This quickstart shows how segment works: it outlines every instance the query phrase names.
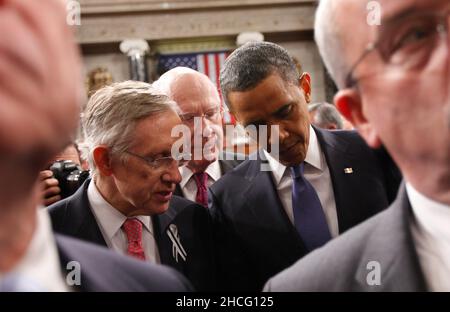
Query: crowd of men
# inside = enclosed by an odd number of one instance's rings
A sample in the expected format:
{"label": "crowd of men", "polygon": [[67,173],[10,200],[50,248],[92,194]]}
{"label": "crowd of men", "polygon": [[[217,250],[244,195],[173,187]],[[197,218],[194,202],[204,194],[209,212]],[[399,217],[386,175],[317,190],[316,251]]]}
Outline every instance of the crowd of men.
{"label": "crowd of men", "polygon": [[[311,74],[300,71],[286,49],[271,42],[250,42],[236,49],[226,60],[220,72],[220,93],[206,75],[182,66],[168,71],[152,84],[128,80],[103,87],[90,97],[80,117],[83,133],[82,158],[73,142],[79,124],[81,93],[79,56],[71,31],[65,25],[65,11],[59,0],[0,0],[0,144],[2,177],[0,183],[0,291],[399,291],[450,291],[450,74],[450,5],[448,1],[380,0],[384,15],[381,25],[366,24],[366,0],[321,0],[316,14],[315,37],[322,59],[339,89],[333,104],[321,103],[311,105]],[[224,133],[222,100],[242,127],[257,129],[249,134],[259,143],[264,136],[267,142],[251,155],[232,154],[223,150]],[[86,159],[90,174],[74,194],[63,199],[48,164],[60,159],[72,161],[80,169]],[[69,283],[67,276],[75,262],[80,277]],[[357,131],[344,130],[342,115]]]}

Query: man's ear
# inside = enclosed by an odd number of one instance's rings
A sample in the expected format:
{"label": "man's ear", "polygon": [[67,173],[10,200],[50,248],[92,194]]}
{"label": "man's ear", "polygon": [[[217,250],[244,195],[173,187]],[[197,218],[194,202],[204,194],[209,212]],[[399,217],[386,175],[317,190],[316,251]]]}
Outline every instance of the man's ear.
{"label": "man's ear", "polygon": [[299,79],[299,84],[300,88],[304,91],[304,95],[307,103],[310,103],[311,101],[311,77],[309,73],[305,72],[304,72]]}
{"label": "man's ear", "polygon": [[358,92],[354,89],[345,89],[340,91],[334,96],[334,101],[337,108],[344,117],[354,125],[358,132],[365,140],[370,147],[375,148],[379,148],[382,143],[379,137],[377,132],[372,125],[366,118],[363,113],[362,104],[361,98]]}
{"label": "man's ear", "polygon": [[95,147],[93,151],[93,155],[94,161],[98,171],[103,175],[105,176],[109,176],[113,174],[112,165],[112,160],[110,156],[109,150],[106,146],[102,145]]}

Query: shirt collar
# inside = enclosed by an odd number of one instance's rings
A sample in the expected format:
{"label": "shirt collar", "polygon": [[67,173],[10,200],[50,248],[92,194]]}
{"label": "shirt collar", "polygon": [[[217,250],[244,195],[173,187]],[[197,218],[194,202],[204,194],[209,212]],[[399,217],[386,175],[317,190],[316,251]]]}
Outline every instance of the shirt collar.
{"label": "shirt collar", "polygon": [[[320,146],[318,142],[317,136],[313,128],[310,125],[309,138],[309,143],[307,153],[304,161],[310,165],[314,168],[318,170],[323,171],[323,165],[322,160],[323,162],[322,154]],[[286,166],[282,164],[273,157],[264,149],[264,153],[271,169],[277,185],[281,182],[281,180],[286,172]]]}
{"label": "shirt collar", "polygon": [[[220,165],[218,160],[216,160],[207,167],[205,171],[208,175],[210,178],[214,180],[214,182],[218,180],[221,176],[221,172]],[[179,168],[180,173],[182,177],[182,179],[180,183],[180,188],[184,188],[193,175],[193,174],[192,170],[185,166]]]}
{"label": "shirt collar", "polygon": [[[91,180],[87,192],[89,201],[98,222],[110,240],[114,237],[125,221],[128,218],[124,215],[105,200],[98,190],[93,180]],[[152,230],[151,221],[151,217],[142,215],[134,217],[141,221],[144,226],[149,232],[153,234]]]}
{"label": "shirt collar", "polygon": [[[36,228],[30,243],[25,254],[20,261],[15,267],[11,273],[12,275],[17,274],[29,279],[34,282],[39,284],[37,286],[43,288],[42,291],[66,291],[70,288],[63,282],[65,281],[60,270],[61,266],[55,239],[51,226],[50,218],[46,208],[37,208]],[[1,281],[1,273],[0,276]]]}
{"label": "shirt collar", "polygon": [[420,193],[408,182],[406,182],[406,189],[415,218],[420,229],[427,235],[438,241],[445,241],[450,244],[450,206],[433,200]]}

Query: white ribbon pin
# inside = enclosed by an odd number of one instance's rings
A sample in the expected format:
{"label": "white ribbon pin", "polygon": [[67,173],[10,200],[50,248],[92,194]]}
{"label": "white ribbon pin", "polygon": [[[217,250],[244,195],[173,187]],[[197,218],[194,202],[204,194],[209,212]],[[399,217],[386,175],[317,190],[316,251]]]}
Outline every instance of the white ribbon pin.
{"label": "white ribbon pin", "polygon": [[174,224],[170,224],[168,229],[165,231],[172,242],[173,246],[172,247],[173,256],[175,259],[177,263],[178,261],[178,256],[182,256],[180,257],[186,262],[187,254],[184,248],[181,243],[179,235],[177,226]]}

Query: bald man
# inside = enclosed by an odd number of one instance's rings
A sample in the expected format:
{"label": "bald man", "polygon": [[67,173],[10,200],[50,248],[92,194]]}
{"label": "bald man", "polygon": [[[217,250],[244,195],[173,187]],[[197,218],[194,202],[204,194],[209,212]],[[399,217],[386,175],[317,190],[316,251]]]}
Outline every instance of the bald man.
{"label": "bald man", "polygon": [[231,170],[241,162],[243,157],[228,153],[222,152],[223,138],[223,125],[222,121],[223,111],[219,94],[216,87],[207,76],[187,67],[176,67],[163,74],[153,85],[169,96],[178,106],[183,123],[189,128],[191,137],[192,159],[186,166],[180,168],[182,179],[176,188],[175,195],[182,196],[207,207],[207,189],[223,175]]}
{"label": "bald man", "polygon": [[335,104],[342,114],[353,123],[360,134],[371,147],[385,146],[403,174],[404,182],[399,191],[397,198],[388,209],[341,236],[274,277],[266,285],[266,290],[279,291],[450,291],[450,127],[450,90],[449,25],[450,2],[446,0],[417,1],[413,0],[377,1],[382,13],[380,26],[366,24],[367,0],[321,0],[315,20],[315,38],[324,61],[339,89],[334,99]]}

